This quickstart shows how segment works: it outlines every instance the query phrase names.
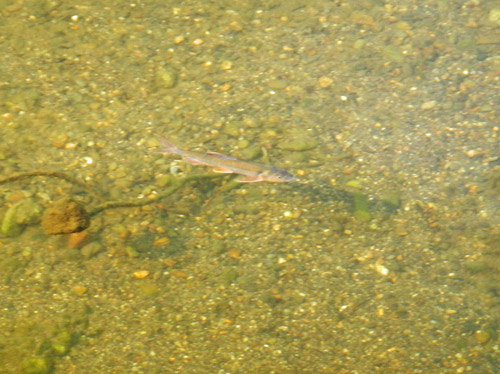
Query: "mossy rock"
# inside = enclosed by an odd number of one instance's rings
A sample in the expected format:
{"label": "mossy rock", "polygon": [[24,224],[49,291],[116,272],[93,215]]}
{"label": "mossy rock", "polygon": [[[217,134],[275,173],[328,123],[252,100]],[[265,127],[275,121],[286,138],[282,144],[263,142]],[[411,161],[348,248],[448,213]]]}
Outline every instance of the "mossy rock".
{"label": "mossy rock", "polygon": [[39,223],[42,212],[42,208],[31,199],[25,199],[15,204],[8,209],[4,215],[0,229],[1,233],[6,236],[13,237],[20,235],[26,226],[32,224]]}
{"label": "mossy rock", "polygon": [[44,212],[41,223],[44,230],[48,235],[58,235],[79,232],[84,230],[90,225],[90,219],[88,214],[82,206],[70,198],[63,198],[63,199],[56,201],[53,205]]}

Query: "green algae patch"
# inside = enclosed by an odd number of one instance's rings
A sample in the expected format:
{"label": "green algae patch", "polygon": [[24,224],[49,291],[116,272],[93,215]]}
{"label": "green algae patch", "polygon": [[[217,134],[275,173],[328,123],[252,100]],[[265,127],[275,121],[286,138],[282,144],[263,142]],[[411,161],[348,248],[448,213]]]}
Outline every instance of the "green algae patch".
{"label": "green algae patch", "polygon": [[357,180],[353,179],[355,180],[350,180],[344,184],[346,185],[344,186],[358,189],[361,189],[363,187],[361,181]]}
{"label": "green algae patch", "polygon": [[59,355],[63,355],[67,354],[72,346],[76,341],[76,336],[67,330],[62,330],[55,336],[51,339],[51,350],[55,353]]}
{"label": "green algae patch", "polygon": [[31,357],[24,360],[23,365],[23,373],[28,374],[47,374],[52,372],[52,367],[53,365],[50,359],[46,357]]}
{"label": "green algae patch", "polygon": [[0,337],[0,368],[10,373],[41,374],[53,374],[56,361],[69,354],[70,350],[75,347],[88,325],[88,315],[90,311],[88,307],[83,306],[61,315],[41,315],[30,318],[30,322],[19,323],[10,329],[9,335]]}
{"label": "green algae patch", "polygon": [[356,219],[363,222],[367,222],[371,220],[372,216],[369,207],[369,203],[368,198],[365,194],[355,193],[353,195],[353,205],[354,209],[353,214]]}

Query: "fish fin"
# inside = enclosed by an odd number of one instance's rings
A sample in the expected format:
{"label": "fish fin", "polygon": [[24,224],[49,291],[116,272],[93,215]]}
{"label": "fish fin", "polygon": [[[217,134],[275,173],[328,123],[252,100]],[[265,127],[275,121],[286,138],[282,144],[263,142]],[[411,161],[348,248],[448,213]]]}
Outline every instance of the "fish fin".
{"label": "fish fin", "polygon": [[210,164],[203,162],[195,158],[191,157],[183,157],[183,160],[188,163],[190,163],[196,165],[210,165]]}
{"label": "fish fin", "polygon": [[229,169],[222,167],[219,166],[219,167],[214,168],[213,171],[219,173],[225,173],[230,174],[228,173],[233,173],[233,171]]}
{"label": "fish fin", "polygon": [[256,175],[258,176],[245,176],[247,177],[237,179],[237,182],[243,183],[247,183],[260,182],[264,180],[261,175]]}
{"label": "fish fin", "polygon": [[183,151],[182,150],[170,142],[166,139],[161,137],[157,138],[163,147],[163,148],[156,149],[155,152],[170,153],[175,154],[179,154]]}
{"label": "fish fin", "polygon": [[220,158],[231,160],[237,160],[239,159],[229,156],[216,152],[207,152],[207,154],[212,156],[216,156]]}

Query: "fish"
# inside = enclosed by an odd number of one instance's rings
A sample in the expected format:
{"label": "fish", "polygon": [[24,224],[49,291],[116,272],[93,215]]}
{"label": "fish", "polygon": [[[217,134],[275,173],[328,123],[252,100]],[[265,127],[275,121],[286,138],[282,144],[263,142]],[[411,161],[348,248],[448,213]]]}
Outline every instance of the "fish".
{"label": "fish", "polygon": [[176,146],[166,139],[160,137],[158,139],[163,147],[156,150],[157,152],[173,154],[181,156],[184,161],[192,164],[210,166],[214,167],[213,171],[219,173],[233,173],[245,176],[236,180],[239,182],[245,183],[258,182],[293,182],[299,179],[287,171],[270,165],[249,161],[243,160],[215,152],[200,152],[183,149]]}

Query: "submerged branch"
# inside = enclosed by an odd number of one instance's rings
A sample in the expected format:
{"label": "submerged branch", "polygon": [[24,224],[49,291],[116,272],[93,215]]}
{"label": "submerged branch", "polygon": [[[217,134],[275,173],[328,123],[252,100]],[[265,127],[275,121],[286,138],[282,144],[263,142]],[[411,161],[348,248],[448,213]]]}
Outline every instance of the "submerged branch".
{"label": "submerged branch", "polygon": [[112,201],[101,204],[94,208],[89,214],[91,217],[105,210],[116,208],[131,207],[139,207],[148,205],[154,203],[163,199],[173,194],[179,189],[183,187],[191,182],[197,182],[202,180],[218,178],[222,176],[215,174],[196,174],[179,179],[173,182],[173,184],[163,191],[159,193],[154,197],[149,199],[129,201]]}
{"label": "submerged branch", "polygon": [[[159,193],[153,198],[140,200],[120,201],[108,201],[100,204],[90,211],[89,216],[92,217],[108,209],[130,207],[140,207],[152,204],[173,194],[179,189],[190,183],[196,183],[203,180],[221,178],[220,174],[207,173],[205,174],[197,174],[184,177],[173,181],[172,185],[171,185],[163,191]],[[7,178],[0,179],[0,185],[24,179],[41,176],[61,179],[66,181],[87,191],[90,195],[98,200],[102,201],[103,197],[94,190],[93,188],[81,181],[61,172],[51,171],[35,171],[33,172],[20,173]],[[230,185],[234,182],[230,182],[228,184]]]}

